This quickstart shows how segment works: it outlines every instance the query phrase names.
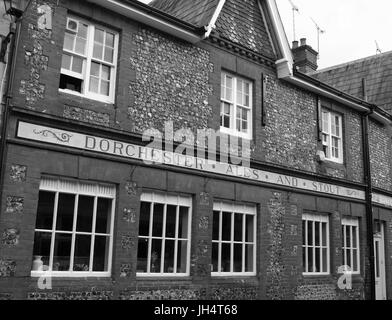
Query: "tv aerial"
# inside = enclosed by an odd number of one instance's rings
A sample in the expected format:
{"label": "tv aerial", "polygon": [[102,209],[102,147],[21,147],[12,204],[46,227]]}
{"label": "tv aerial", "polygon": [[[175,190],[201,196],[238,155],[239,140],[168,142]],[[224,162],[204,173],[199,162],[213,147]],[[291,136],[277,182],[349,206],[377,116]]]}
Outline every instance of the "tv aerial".
{"label": "tv aerial", "polygon": [[295,16],[296,12],[299,13],[299,8],[294,4],[292,0],[289,0],[290,3],[292,7],[293,15],[293,41],[296,41],[296,23]]}
{"label": "tv aerial", "polygon": [[320,35],[326,33],[326,31],[320,27],[312,17],[310,17],[312,21],[315,25],[317,30],[317,46],[318,58],[319,60],[320,52]]}

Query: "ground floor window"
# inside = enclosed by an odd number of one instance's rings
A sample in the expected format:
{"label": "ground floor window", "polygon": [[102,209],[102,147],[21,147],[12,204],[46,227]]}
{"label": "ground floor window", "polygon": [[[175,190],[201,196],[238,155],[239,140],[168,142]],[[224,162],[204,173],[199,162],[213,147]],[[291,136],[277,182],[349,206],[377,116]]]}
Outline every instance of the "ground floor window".
{"label": "ground floor window", "polygon": [[213,276],[239,275],[256,275],[256,207],[240,204],[218,202],[214,203],[213,220],[212,257],[212,264],[213,268],[212,273]]}
{"label": "ground floor window", "polygon": [[190,273],[190,248],[191,224],[192,198],[174,195],[151,193],[144,193],[141,197],[140,217],[139,228],[138,246],[137,275],[142,276],[188,276]]}
{"label": "ground floor window", "polygon": [[113,240],[113,227],[115,203],[115,187],[110,185],[51,178],[42,178],[40,185],[36,223],[32,267],[32,275],[40,275],[46,272],[56,276],[109,276],[111,272],[112,246]]}
{"label": "ground floor window", "polygon": [[343,237],[342,246],[343,262],[344,266],[348,266],[353,273],[360,273],[360,263],[359,240],[359,220],[356,218],[343,218],[342,221],[342,239]]}
{"label": "ground floor window", "polygon": [[303,262],[304,274],[329,274],[330,270],[329,234],[329,219],[327,215],[305,214],[303,216],[303,255]]}

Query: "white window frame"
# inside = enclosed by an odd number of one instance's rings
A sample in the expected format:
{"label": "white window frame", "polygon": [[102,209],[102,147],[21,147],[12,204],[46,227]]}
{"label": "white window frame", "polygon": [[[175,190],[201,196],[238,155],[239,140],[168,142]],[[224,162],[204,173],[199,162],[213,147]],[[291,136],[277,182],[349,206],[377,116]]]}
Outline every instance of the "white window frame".
{"label": "white window frame", "polygon": [[[222,258],[221,254],[222,244],[230,244],[231,257],[230,266],[231,272],[212,272],[211,276],[215,277],[256,276],[257,272],[256,270],[257,264],[256,265],[257,257],[257,211],[256,206],[223,202],[215,202],[213,206],[213,211],[219,211],[219,240],[212,240],[212,243],[218,243],[218,270],[221,270]],[[222,239],[222,212],[231,212],[231,239],[228,241]],[[243,222],[242,241],[234,241],[234,213],[243,214]],[[234,272],[234,249],[234,244],[243,244],[242,261],[243,272]],[[253,245],[253,272],[244,272],[245,264],[245,251],[244,247],[247,245]],[[247,215],[254,216],[253,235],[253,242],[247,242],[245,238],[246,234],[246,225],[245,221]]]}
{"label": "white window frame", "polygon": [[[342,219],[343,235],[342,233],[343,239],[342,251],[343,257],[343,265],[347,267],[347,252],[351,252],[350,253],[351,262],[354,258],[353,250],[357,250],[357,255],[356,257],[358,270],[353,270],[352,266],[350,266],[352,274],[360,274],[361,270],[360,259],[360,249],[359,226],[359,218],[348,218],[346,217]],[[347,229],[351,230],[350,231],[350,242],[351,246],[349,248],[347,245]],[[356,247],[353,246],[353,232],[355,232],[357,240]],[[352,231],[354,227],[356,231]]]}
{"label": "white window frame", "polygon": [[[92,23],[81,18],[71,15],[67,16],[67,25],[69,20],[74,20],[88,25],[86,51],[86,55],[82,55],[62,48],[62,52],[67,53],[73,56],[78,56],[86,60],[83,64],[82,76],[78,73],[65,69],[61,68],[61,74],[80,79],[83,81],[84,91],[83,93],[67,89],[59,89],[60,92],[74,95],[90,99],[97,100],[101,102],[113,104],[115,100],[116,77],[117,71],[117,65],[119,46],[119,36],[118,32],[98,24]],[[114,41],[113,64],[93,57],[94,41],[94,33],[96,27],[110,33],[114,34]],[[91,71],[91,64],[95,61],[110,67],[110,75],[109,96],[95,93],[89,91]]]}
{"label": "white window frame", "polygon": [[[48,276],[53,277],[110,277],[112,270],[113,244],[113,239],[115,212],[116,191],[115,186],[98,183],[81,182],[72,180],[49,178],[42,178],[40,184],[39,191],[55,192],[55,196],[52,230],[39,229],[35,229],[35,232],[42,232],[51,233],[51,243],[49,267],[49,271],[31,271],[31,276],[34,277]],[[54,257],[55,235],[57,233],[72,235],[70,263],[70,271],[52,271]],[[73,228],[72,231],[56,231],[58,203],[60,193],[65,194],[70,194],[75,195]],[[91,235],[90,258],[90,264],[89,271],[73,271],[74,254],[76,238],[76,234],[81,235]],[[82,232],[76,231],[78,203],[79,196],[89,196],[94,197],[94,209],[92,227],[92,232]],[[92,271],[94,252],[94,242],[95,236],[102,236],[109,237],[108,256],[107,255],[108,271],[102,272]],[[97,203],[98,198],[103,198],[112,200],[111,217],[110,222],[110,234],[95,233],[95,226],[97,211]]]}
{"label": "white window frame", "polygon": [[[304,251],[306,263],[303,266],[303,275],[307,276],[318,275],[330,275],[330,241],[329,218],[327,215],[307,214],[303,214],[302,221],[306,221],[305,226],[305,230],[301,230],[305,235],[305,243],[306,244],[302,243],[302,248]],[[316,257],[315,253],[317,247],[320,251],[320,267],[323,268],[323,257],[322,250],[325,249],[327,250],[327,271],[321,272],[308,272],[308,248],[313,248],[313,269],[315,269],[316,263]],[[320,238],[318,247],[315,245],[315,225],[316,221],[320,223],[319,228],[319,236]],[[326,238],[327,246],[322,246],[322,223],[326,223]],[[308,232],[308,222],[313,222],[312,227],[313,231],[312,232],[313,239],[312,240],[312,245],[308,245],[309,241],[308,240],[309,233]]]}
{"label": "white window frame", "polygon": [[[224,102],[230,105],[230,110],[231,114],[230,121],[230,129],[220,125],[220,132],[226,134],[249,140],[252,140],[253,134],[253,82],[241,77],[236,76],[228,72],[222,71],[221,74],[221,78],[227,76],[233,79],[232,97],[232,101],[228,100],[224,98],[224,94],[222,88],[225,84],[221,83],[220,113],[220,121],[221,123],[222,110],[222,106]],[[237,85],[239,79],[245,83],[249,84],[249,107],[243,106],[237,104]],[[246,108],[249,112],[248,127],[248,132],[242,132],[237,130],[237,108]]]}
{"label": "white window frame", "polygon": [[[325,108],[322,108],[322,116],[321,120],[322,124],[322,140],[323,146],[325,146],[328,150],[329,155],[325,154],[326,159],[330,161],[342,164],[344,163],[343,146],[344,141],[343,132],[343,117],[340,113],[333,112]],[[334,117],[339,117],[339,136],[333,135],[332,132],[332,121]],[[335,157],[332,152],[333,146],[333,138],[337,138],[339,142],[338,150],[339,154],[339,157]],[[328,128],[325,128],[324,123],[324,114],[328,114]],[[324,142],[324,134],[328,137],[329,142]]]}
{"label": "white window frame", "polygon": [[[155,278],[156,277],[160,278],[181,277],[188,277],[190,274],[191,237],[192,215],[192,197],[157,193],[142,193],[140,201],[143,202],[150,202],[149,236],[140,236],[138,233],[138,239],[148,239],[147,273],[138,272],[136,273],[137,277]],[[151,263],[151,259],[152,241],[153,239],[162,240],[161,260],[160,271],[164,270],[164,259],[163,259],[165,252],[165,244],[166,240],[175,240],[174,265],[173,263],[174,273],[150,273]],[[162,230],[162,237],[157,237],[152,235],[153,229],[153,224],[154,204],[156,203],[163,204],[164,206]],[[176,233],[175,238],[166,238],[166,227],[167,205],[171,205],[176,206]],[[184,241],[187,240],[186,271],[185,273],[176,273],[177,268],[178,244],[179,241]],[[187,239],[178,237],[179,215],[179,207],[181,206],[188,207],[188,222],[187,231],[188,229]]]}

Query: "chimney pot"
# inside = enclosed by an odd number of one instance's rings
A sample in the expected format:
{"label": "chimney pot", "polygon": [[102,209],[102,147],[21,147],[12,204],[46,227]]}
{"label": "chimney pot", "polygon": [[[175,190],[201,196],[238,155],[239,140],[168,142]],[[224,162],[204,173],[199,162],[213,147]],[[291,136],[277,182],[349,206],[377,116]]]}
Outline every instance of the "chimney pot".
{"label": "chimney pot", "polygon": [[306,38],[301,38],[300,40],[300,44],[301,46],[305,46],[306,44]]}
{"label": "chimney pot", "polygon": [[294,49],[298,48],[299,44],[299,42],[297,41],[293,41],[292,46],[293,50]]}

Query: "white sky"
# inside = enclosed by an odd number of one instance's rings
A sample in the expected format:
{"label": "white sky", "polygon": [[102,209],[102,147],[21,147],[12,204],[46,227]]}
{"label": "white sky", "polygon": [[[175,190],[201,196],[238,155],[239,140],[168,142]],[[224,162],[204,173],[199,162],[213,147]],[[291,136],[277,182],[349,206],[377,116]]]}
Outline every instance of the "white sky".
{"label": "white sky", "polygon": [[[317,50],[317,30],[311,18],[326,32],[320,36],[320,52],[319,69],[365,57],[376,54],[376,40],[383,53],[392,49],[392,39],[391,35],[392,29],[392,0],[292,0],[295,5],[299,8],[299,13],[296,13],[296,39],[307,38],[307,43]],[[289,42],[293,42],[293,26],[292,9],[289,0],[276,0],[279,8]],[[146,3],[150,2],[150,0],[139,0]]]}

